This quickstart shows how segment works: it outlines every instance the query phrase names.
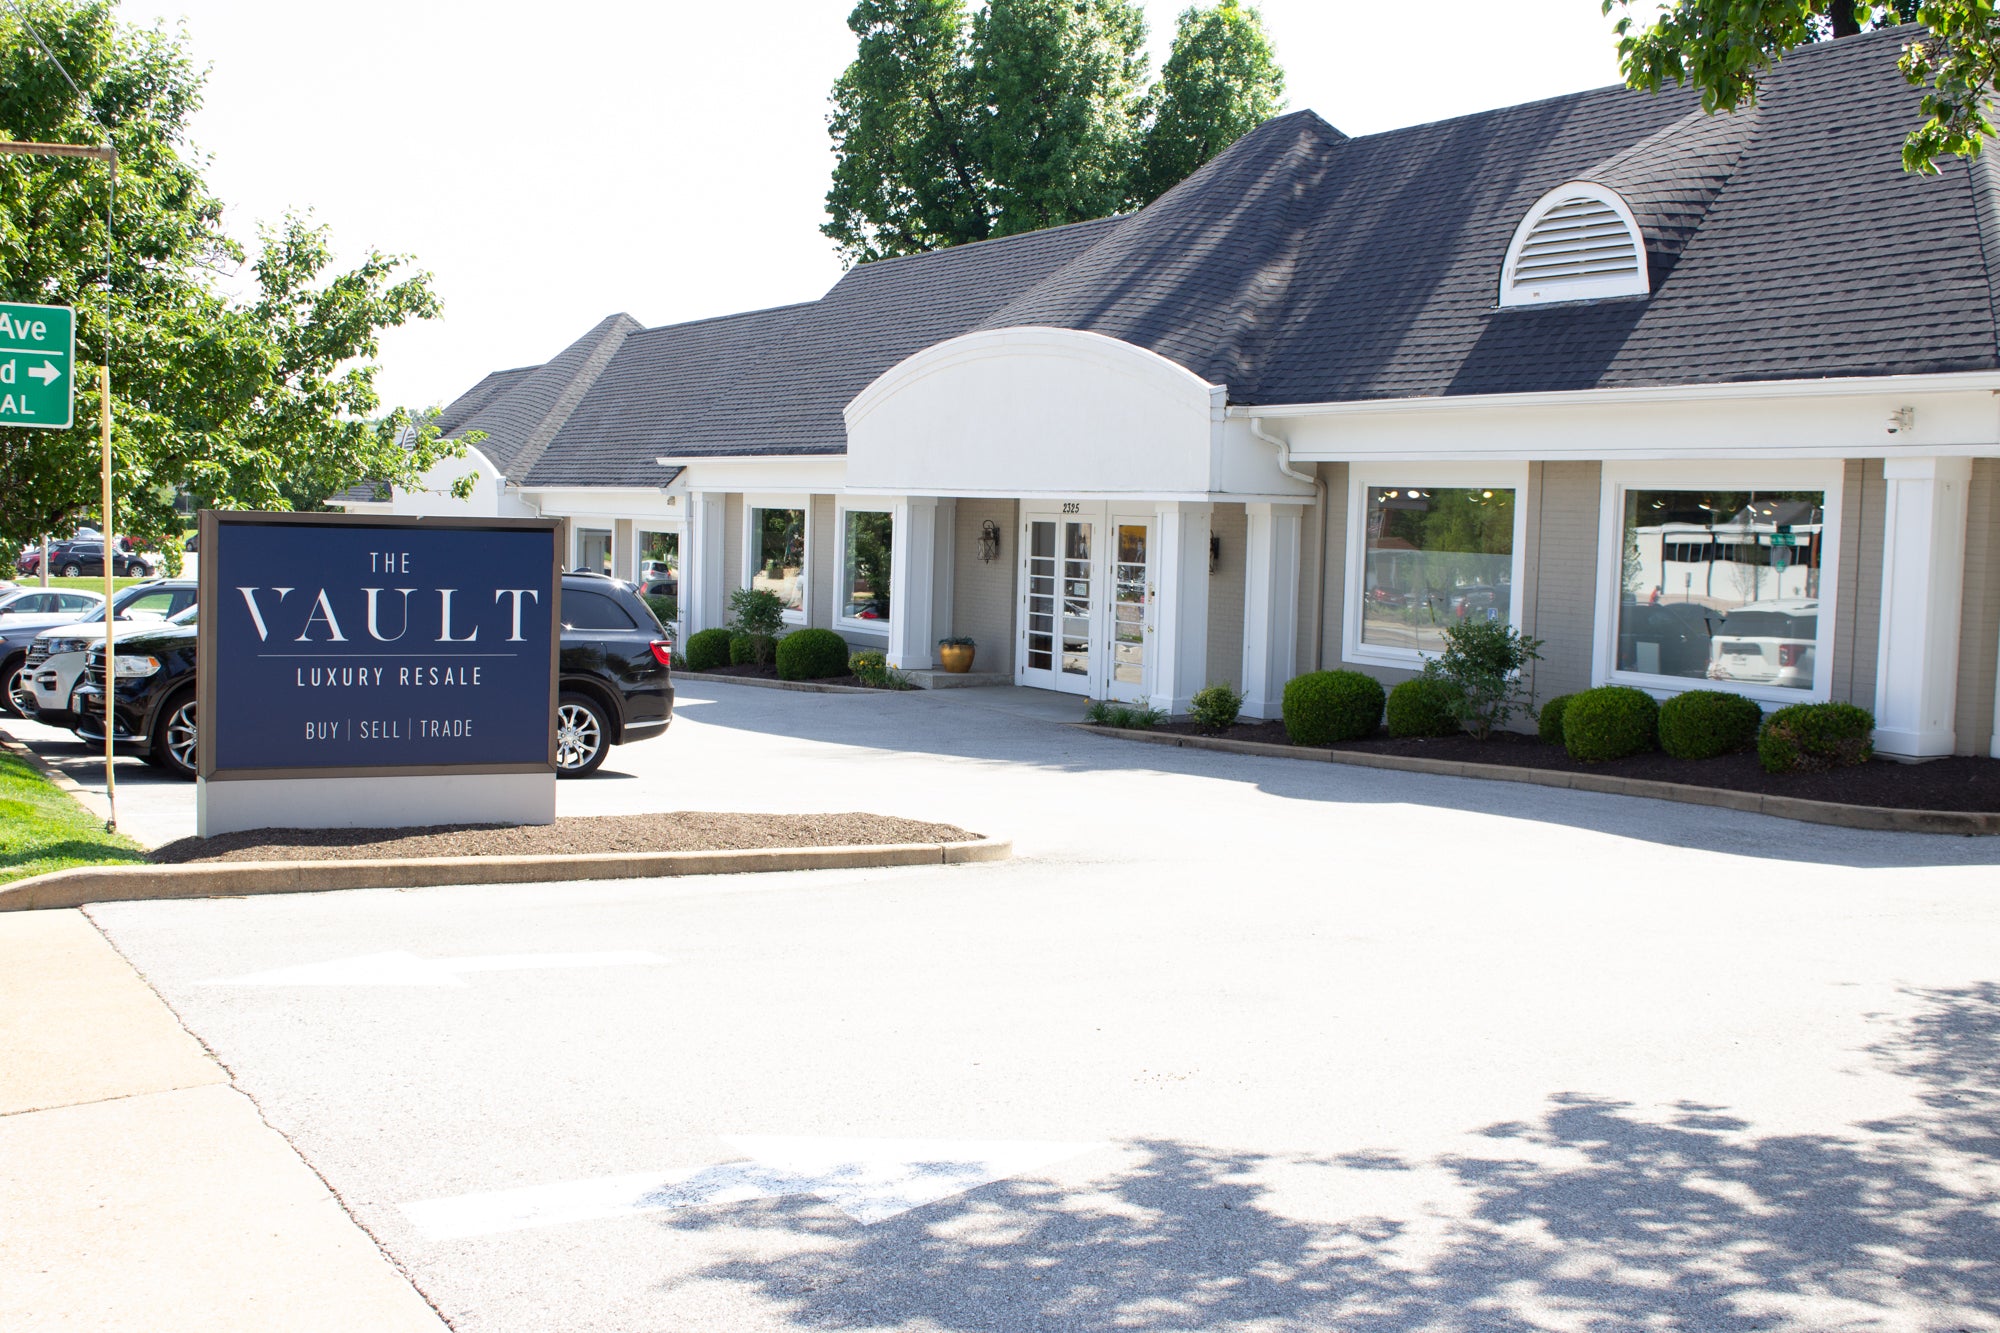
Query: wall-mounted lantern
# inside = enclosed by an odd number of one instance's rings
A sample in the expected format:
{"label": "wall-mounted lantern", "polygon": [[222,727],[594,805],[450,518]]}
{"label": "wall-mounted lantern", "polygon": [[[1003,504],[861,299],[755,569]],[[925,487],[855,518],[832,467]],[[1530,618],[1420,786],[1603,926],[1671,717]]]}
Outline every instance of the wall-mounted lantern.
{"label": "wall-mounted lantern", "polygon": [[996,523],[992,519],[983,521],[978,542],[978,552],[980,560],[984,563],[990,563],[998,557],[1000,550],[1000,533]]}
{"label": "wall-mounted lantern", "polygon": [[1221,544],[1219,535],[1212,533],[1209,540],[1209,555],[1208,570],[1211,575],[1215,574],[1218,570],[1221,558]]}

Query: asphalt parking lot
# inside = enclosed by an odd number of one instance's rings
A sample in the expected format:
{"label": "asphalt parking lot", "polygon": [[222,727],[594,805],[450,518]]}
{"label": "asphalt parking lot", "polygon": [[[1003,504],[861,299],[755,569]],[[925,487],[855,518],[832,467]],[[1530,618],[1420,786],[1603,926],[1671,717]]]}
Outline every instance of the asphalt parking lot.
{"label": "asphalt parking lot", "polygon": [[1624,798],[1132,745],[1069,731],[1019,695],[824,696],[688,685],[670,737],[614,753],[604,777],[562,788],[564,814],[660,808],[878,810],[1013,836],[1015,862],[971,867],[103,905],[90,913],[457,1329],[733,1329],[1947,1330],[2000,1328],[2000,961],[2000,841],[1854,832]]}

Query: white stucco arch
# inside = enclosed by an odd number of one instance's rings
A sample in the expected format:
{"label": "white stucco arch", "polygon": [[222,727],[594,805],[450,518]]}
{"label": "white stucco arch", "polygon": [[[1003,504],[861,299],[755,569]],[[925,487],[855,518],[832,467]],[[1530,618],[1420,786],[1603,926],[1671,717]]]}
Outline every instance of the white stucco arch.
{"label": "white stucco arch", "polygon": [[1225,390],[1154,352],[1092,332],[1024,326],[958,336],[912,355],[879,376],[847,405],[848,489],[865,493],[1010,496],[1115,494],[1204,495],[1221,489]]}

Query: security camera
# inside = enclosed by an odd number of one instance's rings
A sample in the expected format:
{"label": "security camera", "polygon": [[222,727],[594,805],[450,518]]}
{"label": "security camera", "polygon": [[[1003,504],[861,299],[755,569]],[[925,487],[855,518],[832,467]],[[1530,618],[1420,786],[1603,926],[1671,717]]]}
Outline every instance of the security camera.
{"label": "security camera", "polygon": [[1915,408],[1903,407],[1891,414],[1886,423],[1887,433],[1896,434],[1914,429]]}

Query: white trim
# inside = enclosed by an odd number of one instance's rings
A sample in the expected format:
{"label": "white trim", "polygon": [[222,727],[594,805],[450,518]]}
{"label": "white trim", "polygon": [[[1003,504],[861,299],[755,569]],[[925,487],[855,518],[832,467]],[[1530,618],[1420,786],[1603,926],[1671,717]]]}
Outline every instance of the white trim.
{"label": "white trim", "polygon": [[799,576],[801,587],[800,610],[785,609],[782,616],[786,624],[805,625],[810,623],[813,525],[811,495],[804,493],[761,493],[747,492],[742,495],[741,539],[743,588],[751,588],[757,566],[753,562],[752,534],[754,526],[753,514],[761,510],[796,510],[802,513],[802,564]]}
{"label": "white trim", "polygon": [[1416,671],[1437,654],[1362,642],[1363,582],[1366,570],[1366,502],[1370,488],[1411,483],[1444,489],[1509,489],[1515,493],[1511,560],[1509,624],[1518,629],[1522,626],[1529,468],[1526,462],[1437,463],[1433,462],[1384,463],[1372,462],[1353,465],[1349,470],[1346,563],[1342,645],[1342,656],[1347,661]]}
{"label": "white trim", "polygon": [[835,566],[832,615],[835,628],[855,633],[888,638],[894,617],[872,620],[847,617],[844,612],[852,582],[846,538],[847,519],[850,513],[884,513],[891,518],[891,588],[893,592],[894,521],[895,509],[893,504],[852,504],[844,495],[836,497]]}
{"label": "white trim", "polygon": [[1576,405],[1645,404],[1671,402],[1765,398],[1863,397],[1886,394],[1983,391],[2000,392],[2000,370],[1961,373],[1779,380],[1532,392],[1342,400],[1278,405],[1233,405],[1226,410],[1235,419],[1430,412],[1482,411],[1497,407],[1518,408]]}
{"label": "white trim", "polygon": [[[1537,200],[1516,228],[1505,255],[1498,293],[1498,305],[1507,308],[1628,296],[1642,296],[1650,293],[1649,269],[1643,233],[1629,207],[1617,192],[1595,182],[1577,180],[1564,183]],[[1546,280],[1546,287],[1536,287],[1532,278],[1525,282],[1516,280],[1516,270],[1525,244],[1552,210],[1578,200],[1587,200],[1607,207],[1623,226],[1633,252],[1634,270],[1592,278],[1555,278]]]}
{"label": "white trim", "polygon": [[[1719,690],[1774,704],[1825,702],[1831,698],[1836,622],[1844,610],[1839,598],[1838,575],[1840,558],[1843,467],[1839,460],[1744,460],[1731,462],[1713,461],[1605,462],[1600,489],[1600,518],[1591,683],[1634,686],[1662,698],[1691,690]],[[1624,492],[1633,489],[1817,490],[1823,492],[1823,522],[1819,538],[1818,616],[1813,689],[1805,691],[1753,684],[1626,671],[1615,668],[1623,572]]]}

